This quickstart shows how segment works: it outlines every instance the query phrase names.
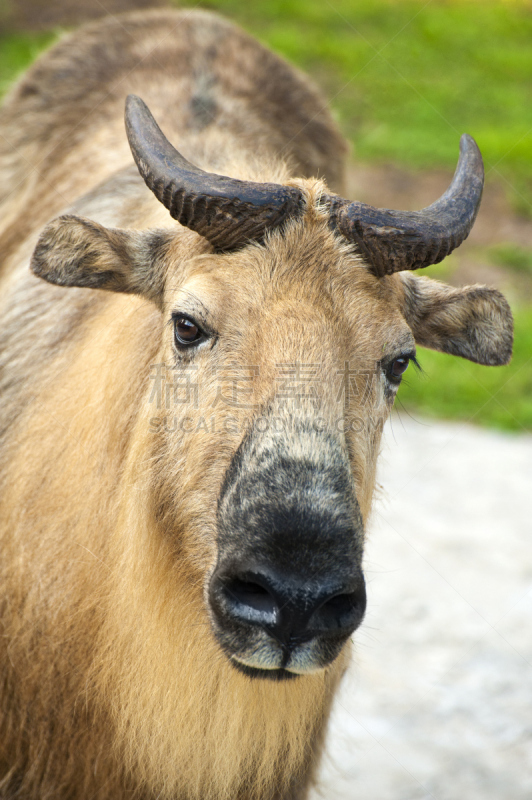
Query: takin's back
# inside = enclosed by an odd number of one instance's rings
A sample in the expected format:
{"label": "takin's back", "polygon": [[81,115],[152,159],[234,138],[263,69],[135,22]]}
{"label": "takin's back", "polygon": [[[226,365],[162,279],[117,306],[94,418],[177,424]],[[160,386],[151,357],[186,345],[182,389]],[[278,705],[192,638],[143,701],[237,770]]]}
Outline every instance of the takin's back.
{"label": "takin's back", "polygon": [[130,92],[146,98],[159,124],[186,157],[215,171],[223,167],[220,157],[222,140],[238,151],[238,155],[259,153],[262,165],[268,158],[287,161],[293,175],[324,178],[332,190],[341,192],[346,144],[333,122],[324,99],[306,77],[231,23],[204,11],[163,11],[134,13],[105,20],[64,38],[30,68],[6,99],[0,117],[0,251],[5,255],[37,228],[118,169],[133,161],[123,130],[124,99]]}

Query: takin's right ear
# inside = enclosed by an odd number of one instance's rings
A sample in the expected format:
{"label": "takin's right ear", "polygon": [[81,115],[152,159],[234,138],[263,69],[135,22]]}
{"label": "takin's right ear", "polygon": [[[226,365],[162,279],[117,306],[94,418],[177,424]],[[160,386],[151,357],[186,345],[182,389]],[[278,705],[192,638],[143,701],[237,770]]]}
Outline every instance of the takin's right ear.
{"label": "takin's right ear", "polygon": [[35,275],[55,285],[88,288],[138,294],[160,305],[164,288],[166,252],[173,235],[170,231],[138,231],[119,229],[109,229],[89,219],[68,215],[55,219],[45,227],[38,241],[32,257],[30,266]]}

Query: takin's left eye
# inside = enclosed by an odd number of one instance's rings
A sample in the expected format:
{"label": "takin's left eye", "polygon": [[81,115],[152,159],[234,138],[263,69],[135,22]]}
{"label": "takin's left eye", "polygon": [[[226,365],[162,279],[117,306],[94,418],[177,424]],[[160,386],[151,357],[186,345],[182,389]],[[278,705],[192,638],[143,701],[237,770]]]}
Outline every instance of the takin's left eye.
{"label": "takin's left eye", "polygon": [[391,362],[389,364],[386,370],[386,375],[391,382],[396,384],[400,383],[402,376],[408,367],[411,360],[417,365],[417,364],[414,354],[405,354],[396,358]]}
{"label": "takin's left eye", "polygon": [[390,374],[392,378],[397,379],[401,378],[401,377],[406,370],[409,364],[410,358],[402,356],[394,360],[391,365]]}

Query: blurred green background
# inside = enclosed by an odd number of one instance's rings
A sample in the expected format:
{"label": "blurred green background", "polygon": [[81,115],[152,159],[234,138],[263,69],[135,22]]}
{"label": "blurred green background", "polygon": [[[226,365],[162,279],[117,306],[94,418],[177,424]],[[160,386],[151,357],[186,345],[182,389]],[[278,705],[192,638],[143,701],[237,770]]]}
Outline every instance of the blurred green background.
{"label": "blurred green background", "polygon": [[[327,95],[341,128],[353,144],[355,185],[357,168],[365,170],[367,183],[375,175],[382,184],[392,173],[396,182],[413,182],[413,193],[425,174],[444,170],[451,174],[456,164],[458,137],[465,130],[476,138],[485,160],[488,189],[495,199],[491,213],[501,232],[466,245],[442,265],[425,273],[453,282],[485,281],[505,290],[512,304],[516,323],[515,355],[509,367],[485,368],[451,357],[420,349],[421,375],[410,370],[399,393],[399,404],[413,413],[431,414],[515,431],[532,430],[532,0],[277,0],[203,0],[199,3],[181,2],[175,5],[213,9],[233,19],[269,46],[311,74]],[[86,18],[158,2],[117,0],[56,1],[20,0],[5,6],[0,41],[0,93],[45,47],[70,26]]]}

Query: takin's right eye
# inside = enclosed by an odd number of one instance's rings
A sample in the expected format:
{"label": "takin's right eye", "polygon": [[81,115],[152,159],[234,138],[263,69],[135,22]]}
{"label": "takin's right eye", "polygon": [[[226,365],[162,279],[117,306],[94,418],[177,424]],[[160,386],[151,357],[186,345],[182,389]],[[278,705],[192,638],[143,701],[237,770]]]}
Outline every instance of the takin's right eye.
{"label": "takin's right eye", "polygon": [[206,337],[203,331],[193,319],[183,315],[174,315],[174,337],[176,346],[181,349],[195,345],[204,340]]}

